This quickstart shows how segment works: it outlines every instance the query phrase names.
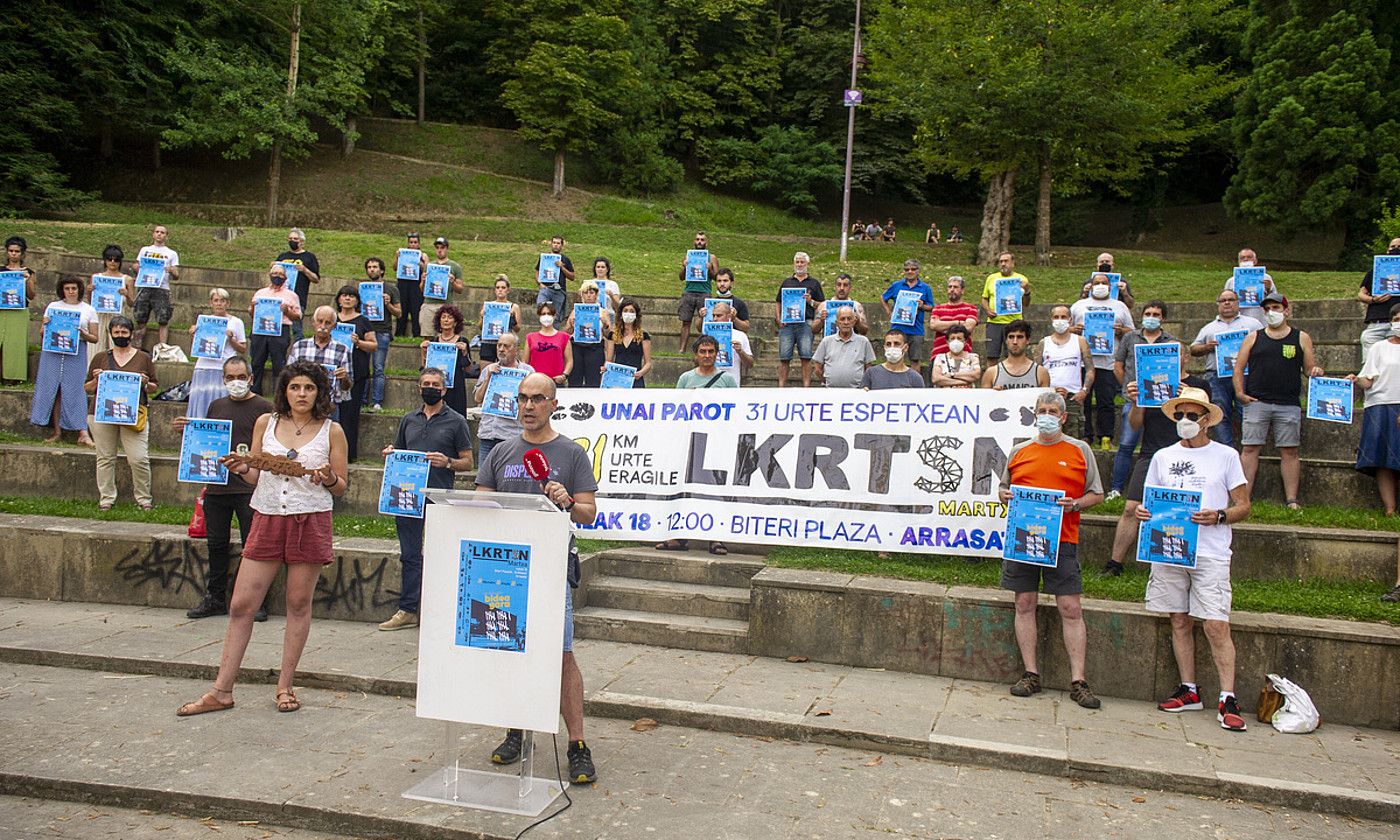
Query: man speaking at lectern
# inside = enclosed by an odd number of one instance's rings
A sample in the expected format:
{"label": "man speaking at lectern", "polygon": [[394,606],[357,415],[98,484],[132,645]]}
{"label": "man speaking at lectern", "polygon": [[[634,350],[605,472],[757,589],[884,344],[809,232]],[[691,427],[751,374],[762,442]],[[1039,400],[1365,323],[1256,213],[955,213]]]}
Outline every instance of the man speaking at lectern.
{"label": "man speaking at lectern", "polygon": [[[490,450],[479,469],[475,483],[479,490],[546,495],[576,523],[591,524],[596,516],[595,494],[598,486],[590,463],[582,447],[551,429],[550,419],[557,406],[555,383],[542,373],[530,373],[520,384],[517,401],[518,416],[523,430],[519,437],[503,440]],[[573,628],[572,587],[577,585],[576,575],[570,563],[570,587],[566,588],[560,706],[568,734],[569,780],[575,783],[593,783],[597,773],[583,737],[583,679],[572,652]],[[512,764],[520,758],[523,732],[510,728],[504,741],[492,752],[493,763]],[[548,468],[548,481],[533,479],[525,464],[527,453],[542,453]],[[570,556],[574,555],[573,540],[570,536]]]}

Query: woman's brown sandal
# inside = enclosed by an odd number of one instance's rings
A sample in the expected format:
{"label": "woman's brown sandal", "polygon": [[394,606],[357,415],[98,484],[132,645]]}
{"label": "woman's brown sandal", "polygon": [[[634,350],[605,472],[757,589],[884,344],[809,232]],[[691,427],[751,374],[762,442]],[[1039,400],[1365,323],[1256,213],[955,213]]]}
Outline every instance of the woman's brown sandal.
{"label": "woman's brown sandal", "polygon": [[290,689],[277,690],[276,696],[277,704],[277,710],[280,712],[294,712],[300,709],[301,705],[294,692]]}
{"label": "woman's brown sandal", "polygon": [[232,698],[225,702],[218,699],[213,690],[205,693],[198,701],[182,705],[177,711],[177,716],[190,716],[225,710],[233,708],[235,704]]}

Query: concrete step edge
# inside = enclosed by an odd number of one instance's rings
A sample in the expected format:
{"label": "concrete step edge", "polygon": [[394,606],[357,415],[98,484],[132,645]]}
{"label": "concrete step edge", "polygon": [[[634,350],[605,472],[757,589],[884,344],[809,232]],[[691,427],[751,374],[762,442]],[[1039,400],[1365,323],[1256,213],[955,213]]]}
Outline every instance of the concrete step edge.
{"label": "concrete step edge", "polygon": [[594,623],[639,625],[691,633],[740,639],[748,637],[748,621],[668,614],[645,611],[598,607],[581,607],[574,611],[575,621],[590,624]]}
{"label": "concrete step edge", "polygon": [[600,574],[590,579],[589,588],[590,595],[597,590],[606,589],[618,592],[635,592],[653,595],[663,595],[695,597],[730,603],[748,604],[750,597],[748,588],[708,584],[698,584],[644,579],[613,575]]}

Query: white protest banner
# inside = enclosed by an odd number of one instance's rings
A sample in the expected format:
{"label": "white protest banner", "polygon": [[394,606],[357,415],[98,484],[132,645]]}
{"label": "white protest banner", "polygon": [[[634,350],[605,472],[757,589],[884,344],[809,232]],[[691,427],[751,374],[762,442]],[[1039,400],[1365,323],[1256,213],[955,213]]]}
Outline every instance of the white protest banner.
{"label": "white protest banner", "polygon": [[597,519],[581,529],[593,538],[656,541],[673,537],[754,543],[1002,557],[1007,507],[997,499],[998,476],[1014,443],[1033,436],[1035,389],[1001,391],[949,389],[871,391],[747,389],[642,390],[560,389],[553,427],[584,446],[599,482]]}

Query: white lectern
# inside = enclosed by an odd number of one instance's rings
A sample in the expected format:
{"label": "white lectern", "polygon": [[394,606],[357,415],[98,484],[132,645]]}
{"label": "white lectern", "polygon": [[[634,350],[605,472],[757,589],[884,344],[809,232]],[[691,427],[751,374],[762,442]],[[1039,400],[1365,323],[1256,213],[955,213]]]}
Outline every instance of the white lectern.
{"label": "white lectern", "polygon": [[[402,794],[407,798],[530,816],[539,814],[563,791],[557,779],[533,777],[533,731],[558,733],[565,597],[572,597],[566,582],[570,517],[543,496],[490,492],[429,489],[426,494],[435,504],[426,505],[416,711],[418,717],[447,721],[441,769]],[[486,754],[463,755],[461,724],[525,730],[519,774],[474,769],[490,762]]]}

